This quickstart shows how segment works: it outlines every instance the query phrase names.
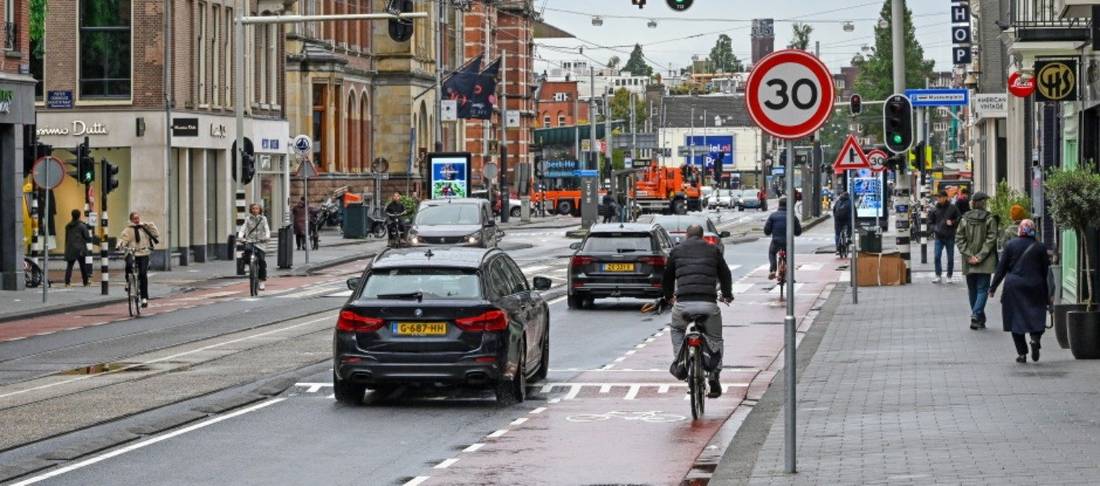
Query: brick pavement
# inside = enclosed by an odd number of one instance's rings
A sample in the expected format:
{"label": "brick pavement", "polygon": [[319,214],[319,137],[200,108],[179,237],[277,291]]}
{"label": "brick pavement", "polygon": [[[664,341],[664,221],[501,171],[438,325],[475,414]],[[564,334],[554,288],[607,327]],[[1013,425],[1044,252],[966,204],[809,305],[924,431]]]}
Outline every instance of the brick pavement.
{"label": "brick pavement", "polygon": [[[840,300],[831,319],[826,315],[814,325],[822,340],[799,379],[798,475],[783,473],[783,411],[765,418],[771,425],[751,467],[727,465],[738,460],[727,454],[712,484],[1100,484],[1100,424],[1095,403],[1100,394],[1100,361],[1075,361],[1068,351],[1059,348],[1051,332],[1043,338],[1042,358],[1039,363],[1017,364],[1010,336],[1000,330],[1000,299],[989,302],[990,330],[969,331],[965,284],[933,285],[926,277],[907,287],[860,288],[860,305],[851,305],[850,289],[839,289],[833,297]],[[782,400],[783,387],[779,383],[768,392]],[[745,453],[734,444],[730,453]],[[753,441],[740,435],[734,440]]]}

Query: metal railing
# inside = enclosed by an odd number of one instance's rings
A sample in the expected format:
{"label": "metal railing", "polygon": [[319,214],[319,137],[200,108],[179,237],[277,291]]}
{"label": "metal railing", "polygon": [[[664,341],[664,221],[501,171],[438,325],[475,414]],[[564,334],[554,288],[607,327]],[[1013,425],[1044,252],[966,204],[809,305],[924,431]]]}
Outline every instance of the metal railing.
{"label": "metal railing", "polygon": [[1011,22],[1017,33],[1017,37],[1021,40],[1083,40],[1089,38],[1090,18],[1060,18],[1059,13],[1059,2],[1055,0],[1013,0],[1011,4]]}

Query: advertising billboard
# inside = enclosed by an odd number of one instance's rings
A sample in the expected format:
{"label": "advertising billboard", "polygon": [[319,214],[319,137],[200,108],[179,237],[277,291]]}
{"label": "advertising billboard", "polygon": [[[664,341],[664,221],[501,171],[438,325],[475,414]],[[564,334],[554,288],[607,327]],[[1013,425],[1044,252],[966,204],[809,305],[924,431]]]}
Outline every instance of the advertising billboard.
{"label": "advertising billboard", "polygon": [[849,190],[851,195],[857,218],[886,218],[884,195],[884,177],[880,174],[873,174],[868,170],[860,170],[858,175],[850,179]]}
{"label": "advertising billboard", "polygon": [[430,198],[434,199],[449,198],[462,198],[469,197],[469,188],[471,157],[470,153],[430,153],[427,158],[430,169]]}
{"label": "advertising billboard", "polygon": [[704,146],[708,147],[708,151],[702,151],[696,150],[694,160],[689,156],[684,157],[685,162],[697,166],[701,165],[708,169],[713,169],[716,160],[720,155],[722,158],[723,170],[728,171],[733,170],[733,153],[735,146],[735,140],[733,135],[695,135],[685,137],[685,146]]}

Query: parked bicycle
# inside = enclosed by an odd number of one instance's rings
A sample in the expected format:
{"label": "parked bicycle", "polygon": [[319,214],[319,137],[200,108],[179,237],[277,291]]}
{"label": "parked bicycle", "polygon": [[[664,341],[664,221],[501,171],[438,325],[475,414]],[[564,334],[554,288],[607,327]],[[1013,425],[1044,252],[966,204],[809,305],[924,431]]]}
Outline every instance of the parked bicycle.
{"label": "parked bicycle", "polygon": [[43,273],[41,268],[35,260],[24,256],[23,261],[24,282],[26,288],[36,288],[43,284]]}

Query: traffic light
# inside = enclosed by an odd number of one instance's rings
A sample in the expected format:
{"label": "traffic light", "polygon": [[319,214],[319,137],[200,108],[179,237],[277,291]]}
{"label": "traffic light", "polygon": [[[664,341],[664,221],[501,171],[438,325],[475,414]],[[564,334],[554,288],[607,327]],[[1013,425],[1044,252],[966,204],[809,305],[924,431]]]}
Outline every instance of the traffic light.
{"label": "traffic light", "polygon": [[236,142],[234,142],[231,148],[232,154],[232,177],[236,182],[238,175],[237,168],[238,158],[240,158],[242,164],[240,169],[241,185],[248,185],[252,180],[256,173],[254,146],[250,138],[244,137],[243,150],[238,150]]}
{"label": "traffic light", "polygon": [[639,8],[639,9],[643,9],[646,4],[646,0],[632,0],[632,5],[640,7]]}
{"label": "traffic light", "polygon": [[79,182],[86,185],[94,182],[95,176],[95,163],[94,159],[91,155],[88,139],[86,137],[84,142],[77,146],[76,154],[77,178]]}
{"label": "traffic light", "polygon": [[[410,19],[390,19],[388,22],[388,33],[391,39],[397,42],[406,42],[410,40],[413,34],[413,21]],[[385,12],[395,15],[402,13],[409,13],[413,11],[413,4],[412,0],[389,0]]]}
{"label": "traffic light", "polygon": [[883,111],[883,122],[886,147],[892,152],[897,153],[907,152],[912,146],[913,137],[912,104],[906,96],[899,94],[893,94],[885,101]]}
{"label": "traffic light", "polygon": [[850,111],[852,115],[858,115],[862,113],[862,97],[858,94],[853,94],[850,98]]}
{"label": "traffic light", "polygon": [[110,193],[119,187],[119,182],[118,178],[119,168],[117,165],[112,164],[105,159],[101,159],[102,187],[101,192],[103,197]]}

